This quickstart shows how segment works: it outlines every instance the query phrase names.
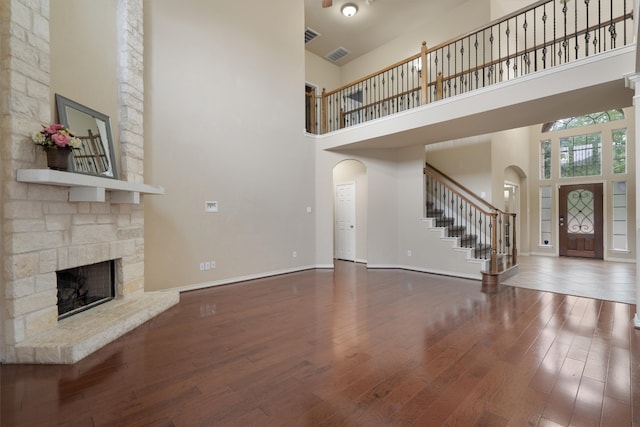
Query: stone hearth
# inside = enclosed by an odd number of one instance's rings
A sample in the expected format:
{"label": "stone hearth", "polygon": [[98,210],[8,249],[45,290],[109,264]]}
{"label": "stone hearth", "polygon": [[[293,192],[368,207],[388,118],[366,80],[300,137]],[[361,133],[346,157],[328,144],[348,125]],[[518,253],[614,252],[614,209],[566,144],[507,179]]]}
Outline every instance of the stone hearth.
{"label": "stone hearth", "polygon": [[17,357],[20,363],[49,364],[72,364],[78,361],[171,307],[179,302],[179,292],[148,292],[135,297],[110,301],[88,310],[59,321],[55,328],[28,339],[17,345]]}

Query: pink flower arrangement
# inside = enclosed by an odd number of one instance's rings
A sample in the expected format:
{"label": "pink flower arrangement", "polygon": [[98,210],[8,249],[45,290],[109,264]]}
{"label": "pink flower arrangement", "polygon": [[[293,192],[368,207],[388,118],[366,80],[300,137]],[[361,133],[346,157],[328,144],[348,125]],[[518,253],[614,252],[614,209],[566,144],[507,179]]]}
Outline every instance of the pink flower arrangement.
{"label": "pink flower arrangement", "polygon": [[40,131],[33,134],[32,139],[37,145],[41,145],[44,149],[57,148],[68,148],[66,149],[80,148],[82,143],[80,139],[74,136],[73,132],[66,128],[61,124],[52,124],[47,127],[43,125],[43,129]]}

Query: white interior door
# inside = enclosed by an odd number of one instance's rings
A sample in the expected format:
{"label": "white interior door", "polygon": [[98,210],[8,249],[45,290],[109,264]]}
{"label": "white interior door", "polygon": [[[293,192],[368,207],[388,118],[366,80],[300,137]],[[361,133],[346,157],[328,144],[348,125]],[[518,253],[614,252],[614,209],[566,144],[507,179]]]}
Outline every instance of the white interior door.
{"label": "white interior door", "polygon": [[336,184],[335,221],[335,258],[344,260],[355,261],[356,257],[356,226],[355,222],[356,214],[356,210],[355,183]]}

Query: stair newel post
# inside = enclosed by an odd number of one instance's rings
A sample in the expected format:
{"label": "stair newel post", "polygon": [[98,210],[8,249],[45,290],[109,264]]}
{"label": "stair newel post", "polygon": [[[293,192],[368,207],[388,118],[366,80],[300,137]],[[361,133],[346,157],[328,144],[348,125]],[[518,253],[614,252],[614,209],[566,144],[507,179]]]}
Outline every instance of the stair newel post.
{"label": "stair newel post", "polygon": [[490,260],[491,265],[490,270],[491,274],[498,274],[497,255],[497,233],[498,213],[492,213],[491,216],[492,229],[491,230],[491,262]]}
{"label": "stair newel post", "polygon": [[328,120],[327,115],[327,102],[326,89],[324,88],[322,89],[321,100],[321,133],[323,134],[327,133],[328,124],[327,121]]}
{"label": "stair newel post", "polygon": [[423,105],[428,103],[428,74],[427,51],[427,46],[426,41],[423,41],[421,48],[421,69],[420,73],[421,85],[421,97],[423,101]]}

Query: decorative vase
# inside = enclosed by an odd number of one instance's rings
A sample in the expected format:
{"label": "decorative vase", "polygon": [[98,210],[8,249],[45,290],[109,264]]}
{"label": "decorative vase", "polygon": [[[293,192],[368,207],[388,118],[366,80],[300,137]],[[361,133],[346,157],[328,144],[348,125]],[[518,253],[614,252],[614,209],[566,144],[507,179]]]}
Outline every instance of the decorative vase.
{"label": "decorative vase", "polygon": [[45,150],[47,157],[47,166],[51,169],[55,170],[68,171],[68,166],[69,156],[72,150],[65,148],[52,148]]}

